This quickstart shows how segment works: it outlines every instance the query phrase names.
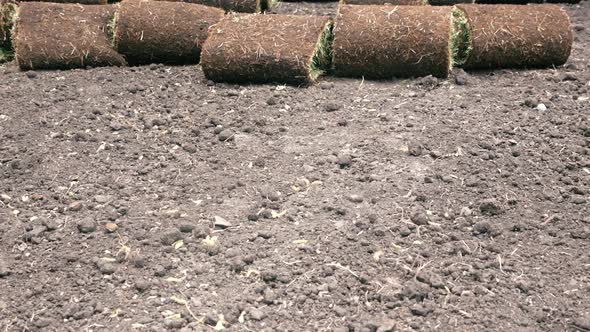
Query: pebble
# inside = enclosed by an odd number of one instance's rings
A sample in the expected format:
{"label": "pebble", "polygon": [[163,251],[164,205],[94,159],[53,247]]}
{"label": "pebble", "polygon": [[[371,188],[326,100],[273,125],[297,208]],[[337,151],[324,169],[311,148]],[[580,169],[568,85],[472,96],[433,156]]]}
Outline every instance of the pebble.
{"label": "pebble", "polygon": [[165,231],[160,237],[160,242],[164,245],[171,245],[177,241],[182,239],[183,237],[182,233],[177,229],[172,229]]}
{"label": "pebble", "polygon": [[11,272],[7,264],[1,261],[0,262],[0,278],[4,278],[10,275],[11,273]]}
{"label": "pebble", "polygon": [[225,219],[219,216],[214,216],[214,227],[217,228],[224,229],[228,228],[232,226],[232,224]]}
{"label": "pebble", "polygon": [[141,280],[136,281],[134,286],[136,290],[140,291],[138,292],[143,292],[149,289],[151,285],[149,281],[141,279]]}
{"label": "pebble", "polygon": [[537,110],[542,112],[547,111],[547,108],[545,104],[541,103],[539,103],[536,107]]}
{"label": "pebble", "polygon": [[79,232],[87,234],[96,231],[97,226],[95,221],[91,218],[85,218],[81,220],[80,220],[77,225],[77,230],[78,228]]}
{"label": "pebble", "polygon": [[411,220],[414,224],[419,225],[428,225],[429,223],[429,219],[425,212],[417,212],[412,215]]}
{"label": "pebble", "polygon": [[104,204],[110,201],[111,199],[111,197],[107,195],[97,195],[93,197],[95,202],[100,204]]}
{"label": "pebble", "polygon": [[108,275],[113,274],[116,270],[116,269],[115,265],[111,263],[101,259],[99,259],[96,263],[97,266],[99,270],[102,274]]}
{"label": "pebble", "polygon": [[25,74],[27,78],[32,79],[36,78],[38,76],[37,73],[38,72],[32,71],[27,71]]}
{"label": "pebble", "polygon": [[195,225],[187,223],[185,224],[183,224],[178,227],[179,231],[183,233],[188,233],[192,232],[195,228]]}
{"label": "pebble", "polygon": [[422,147],[420,143],[414,140],[412,140],[407,143],[408,151],[409,155],[412,156],[418,157],[419,156],[422,154]]}
{"label": "pebble", "polygon": [[105,224],[105,228],[108,233],[113,233],[117,231],[118,227],[118,225],[110,222]]}
{"label": "pebble", "polygon": [[348,196],[347,195],[347,199],[352,202],[356,203],[360,203],[364,201],[364,197],[360,195],[356,194],[352,194]]}
{"label": "pebble", "polygon": [[82,209],[84,205],[82,201],[75,201],[68,205],[68,210],[76,212],[81,210]]}
{"label": "pebble", "polygon": [[428,315],[432,310],[422,305],[416,304],[410,308],[410,310],[415,316],[419,316],[423,317]]}
{"label": "pebble", "polygon": [[233,140],[235,133],[230,129],[225,129],[218,134],[218,140],[224,142]]}
{"label": "pebble", "polygon": [[250,311],[250,317],[252,320],[259,321],[265,318],[265,314],[262,310],[258,309],[253,309],[251,310]]}
{"label": "pebble", "polygon": [[326,112],[334,112],[339,110],[342,106],[339,104],[335,102],[329,102],[323,105],[323,110]]}
{"label": "pebble", "polygon": [[336,162],[340,167],[341,168],[347,168],[351,166],[352,162],[352,157],[348,154],[341,154],[336,157]]}

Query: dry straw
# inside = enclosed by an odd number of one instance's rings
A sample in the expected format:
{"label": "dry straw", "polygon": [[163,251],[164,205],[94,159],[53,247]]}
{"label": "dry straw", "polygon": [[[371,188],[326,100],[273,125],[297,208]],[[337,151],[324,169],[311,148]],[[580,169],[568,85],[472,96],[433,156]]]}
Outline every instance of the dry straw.
{"label": "dry straw", "polygon": [[229,14],[210,30],[210,35],[204,46],[201,63],[206,77],[214,81],[231,82],[265,83],[270,82],[286,83],[296,85],[313,83],[330,65],[330,46],[332,39],[331,31],[332,23],[328,17],[295,15],[265,15]]}
{"label": "dry straw", "polygon": [[112,47],[107,28],[114,15],[114,8],[110,6],[86,6],[75,4],[65,4],[30,2],[23,2],[18,7],[12,40],[17,64],[24,70],[33,69],[65,69],[104,66],[120,66],[126,64],[125,60]]}
{"label": "dry straw", "polygon": [[178,64],[199,63],[201,48],[208,35],[208,28],[219,21],[224,16],[224,11],[220,9],[201,5],[186,3],[158,1],[130,0],[119,4],[112,26],[114,26],[114,45],[117,51],[125,56],[129,64],[136,65],[155,63],[167,63]]}

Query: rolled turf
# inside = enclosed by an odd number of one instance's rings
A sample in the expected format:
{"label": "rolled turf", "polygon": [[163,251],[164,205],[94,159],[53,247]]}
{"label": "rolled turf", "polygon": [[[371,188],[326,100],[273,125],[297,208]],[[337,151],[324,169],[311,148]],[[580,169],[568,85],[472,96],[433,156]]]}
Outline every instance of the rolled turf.
{"label": "rolled turf", "polygon": [[336,75],[347,77],[363,77],[371,79],[387,79],[395,77],[415,77],[431,75],[438,77],[447,77],[452,65],[450,44],[452,7],[414,6],[393,6],[340,5],[334,27],[333,62]]}
{"label": "rolled turf", "polygon": [[428,0],[341,0],[340,2],[341,4],[358,5],[402,5],[415,6],[428,5]]}
{"label": "rolled turf", "polygon": [[114,8],[110,6],[88,6],[76,4],[65,4],[30,2],[23,2],[18,6],[13,36],[13,45],[17,64],[24,70],[33,69],[65,69],[104,66],[121,66],[126,64],[125,59],[113,49],[108,34],[108,24],[114,15]]}
{"label": "rolled turf", "polygon": [[210,30],[210,35],[203,48],[201,64],[206,77],[212,81],[243,83],[266,83],[273,82],[297,85],[311,84],[329,67],[331,57],[330,50],[332,21],[328,17],[318,16],[288,15],[267,15],[229,14],[216,25],[212,26]]}
{"label": "rolled turf", "polygon": [[182,2],[198,4],[214,7],[221,8],[228,12],[258,13],[264,12],[272,7],[276,4],[276,0],[159,0],[161,1]]}
{"label": "rolled turf", "polygon": [[117,51],[124,55],[129,64],[136,65],[156,63],[186,64],[199,62],[202,44],[208,38],[208,28],[219,21],[225,13],[221,9],[195,4],[177,2],[130,0],[119,3],[113,24],[114,28],[114,44]]}
{"label": "rolled turf", "polygon": [[463,67],[467,69],[508,68],[528,67],[530,68],[556,66],[564,64],[570,55],[573,38],[569,16],[561,7],[554,5],[532,5],[524,7],[516,5],[459,5],[456,7],[463,11],[469,27],[470,41],[470,53],[465,62]]}
{"label": "rolled turf", "polygon": [[13,56],[13,52],[11,38],[11,30],[12,32],[17,6],[13,3],[0,1],[0,63],[11,60]]}

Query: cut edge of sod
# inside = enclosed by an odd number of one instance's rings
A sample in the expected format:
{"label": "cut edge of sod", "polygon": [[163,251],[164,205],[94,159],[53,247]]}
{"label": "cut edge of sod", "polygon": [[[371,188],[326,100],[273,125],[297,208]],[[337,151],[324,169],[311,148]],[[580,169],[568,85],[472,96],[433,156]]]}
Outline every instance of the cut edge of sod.
{"label": "cut edge of sod", "polygon": [[257,0],[256,11],[256,13],[263,13],[272,8],[277,6],[279,4],[280,0]]}
{"label": "cut edge of sod", "polygon": [[0,63],[5,62],[12,61],[14,58],[14,45],[12,41],[14,36],[16,36],[16,22],[18,18],[18,5],[11,3],[5,3],[0,6],[1,11],[0,24],[2,24],[2,29],[6,28],[7,36],[6,34],[7,39],[5,43],[0,45]]}
{"label": "cut edge of sod", "polygon": [[459,8],[453,7],[451,14],[451,32],[449,44],[451,62],[451,67],[464,65],[467,61],[472,50],[469,23],[465,12]]}
{"label": "cut edge of sod", "polygon": [[311,82],[317,81],[317,78],[329,71],[332,63],[332,46],[334,37],[333,30],[334,22],[330,18],[321,33],[314,49],[314,52],[309,65],[309,78]]}
{"label": "cut edge of sod", "polygon": [[0,44],[0,63],[10,61],[14,58],[14,46],[12,40],[15,35],[16,26],[18,15],[18,11],[19,7],[14,3],[4,3],[0,5],[0,24],[2,24],[2,29],[6,29],[6,35],[7,39],[5,43]]}

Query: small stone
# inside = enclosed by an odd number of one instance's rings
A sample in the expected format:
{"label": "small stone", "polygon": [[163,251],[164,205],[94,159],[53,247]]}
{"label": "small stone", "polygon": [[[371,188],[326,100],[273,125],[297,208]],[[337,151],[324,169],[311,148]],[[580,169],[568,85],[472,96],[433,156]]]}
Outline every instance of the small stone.
{"label": "small stone", "polygon": [[77,227],[79,231],[79,232],[87,234],[96,231],[97,226],[95,221],[91,218],[85,218],[78,222]]}
{"label": "small stone", "polygon": [[422,154],[422,147],[420,143],[416,141],[412,140],[407,143],[408,151],[409,155],[412,156],[418,157],[419,156]]}
{"label": "small stone", "polygon": [[329,102],[323,105],[323,110],[326,112],[334,112],[339,110],[342,106],[339,104],[335,102]]}
{"label": "small stone", "polygon": [[360,195],[356,194],[352,194],[348,196],[347,195],[347,199],[352,202],[356,203],[360,203],[364,201],[364,197]]}
{"label": "small stone", "polygon": [[4,278],[10,275],[11,274],[11,270],[9,268],[7,264],[1,261],[0,262],[0,278]]}
{"label": "small stone", "polygon": [[36,78],[38,76],[36,72],[34,71],[27,71],[25,74],[27,78],[32,79]]}
{"label": "small stone", "polygon": [[264,319],[265,318],[265,314],[262,310],[258,309],[252,309],[249,314],[251,319],[256,321],[260,321]]}
{"label": "small stone", "polygon": [[228,228],[232,226],[232,224],[225,219],[219,216],[214,216],[214,227],[217,228],[224,229]]}
{"label": "small stone", "polygon": [[149,289],[151,285],[149,281],[141,279],[141,280],[136,281],[134,286],[136,290],[140,291],[138,292],[143,292]]}
{"label": "small stone", "polygon": [[116,269],[115,265],[110,262],[101,259],[99,260],[98,260],[96,264],[99,270],[102,274],[108,275],[113,274],[116,270]]}
{"label": "small stone", "polygon": [[563,76],[561,78],[562,81],[577,81],[579,80],[577,76],[573,73],[568,72],[568,73],[563,74]]}
{"label": "small stone", "polygon": [[96,203],[103,204],[108,203],[111,199],[111,197],[107,195],[96,195],[95,197],[94,195],[94,200]]}
{"label": "small stone", "polygon": [[431,309],[424,306],[422,305],[416,304],[410,308],[410,310],[415,316],[419,316],[423,317],[428,315],[432,310]]}
{"label": "small stone", "polygon": [[547,111],[547,108],[545,104],[541,103],[539,103],[536,107],[537,110],[542,112]]}
{"label": "small stone", "polygon": [[170,209],[162,211],[162,215],[168,217],[168,218],[177,219],[181,217],[181,213],[180,210],[176,209]]}
{"label": "small stone", "polygon": [[170,229],[163,233],[160,237],[160,242],[164,245],[171,245],[175,243],[177,241],[183,239],[183,236],[181,232],[177,229]]}
{"label": "small stone", "polygon": [[348,311],[344,308],[339,306],[335,306],[333,310],[335,310],[334,311],[338,317],[342,317],[346,316],[347,312]]}
{"label": "small stone", "polygon": [[337,157],[336,162],[342,169],[350,167],[352,163],[352,157],[348,154],[341,154]]}
{"label": "small stone", "polygon": [[105,224],[105,228],[108,233],[113,233],[117,231],[118,229],[118,225],[110,222]]}
{"label": "small stone", "polygon": [[233,140],[234,138],[235,133],[231,130],[229,129],[225,129],[218,134],[218,140],[224,142]]}
{"label": "small stone", "polygon": [[68,210],[76,212],[81,210],[83,208],[84,204],[82,201],[75,201],[68,205]]}
{"label": "small stone", "polygon": [[411,220],[413,223],[420,226],[421,225],[428,225],[429,223],[429,219],[425,212],[417,212],[412,215]]}
{"label": "small stone", "polygon": [[192,232],[195,228],[195,225],[186,223],[187,224],[183,224],[178,227],[179,231],[183,233],[188,233]]}
{"label": "small stone", "polygon": [[189,153],[195,153],[197,152],[197,148],[194,144],[186,143],[187,144],[183,144],[182,146],[185,151]]}

